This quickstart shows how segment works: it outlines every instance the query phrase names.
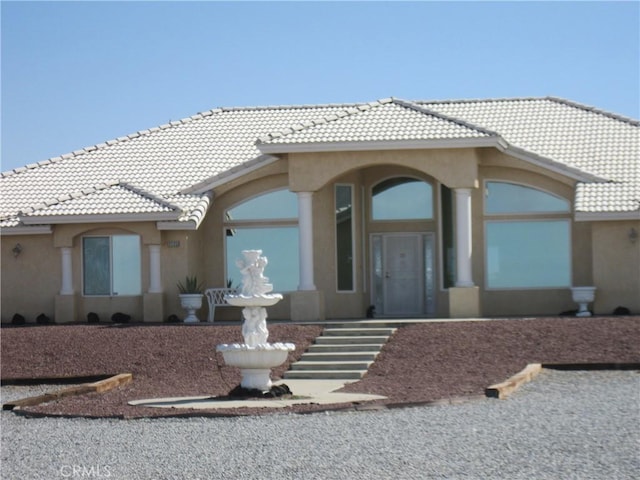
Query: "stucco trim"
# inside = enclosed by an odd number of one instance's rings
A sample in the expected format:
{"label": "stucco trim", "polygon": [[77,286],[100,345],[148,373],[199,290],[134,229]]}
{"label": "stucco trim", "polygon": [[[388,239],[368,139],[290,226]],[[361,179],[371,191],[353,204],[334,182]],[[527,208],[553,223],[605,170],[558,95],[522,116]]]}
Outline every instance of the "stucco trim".
{"label": "stucco trim", "polygon": [[274,154],[283,153],[312,153],[346,151],[365,151],[388,150],[463,148],[492,147],[496,147],[501,140],[494,138],[475,138],[471,139],[414,140],[382,141],[325,142],[315,143],[308,142],[302,143],[272,144],[257,143],[257,147],[261,152]]}
{"label": "stucco trim", "polygon": [[0,229],[0,236],[28,235],[35,235],[52,234],[53,231],[50,225],[39,225],[35,226],[27,226],[5,227]]}
{"label": "stucco trim", "polygon": [[174,231],[181,230],[187,230],[194,231],[198,229],[199,224],[191,220],[182,222],[176,221],[160,221],[156,223],[157,230],[170,230]]}

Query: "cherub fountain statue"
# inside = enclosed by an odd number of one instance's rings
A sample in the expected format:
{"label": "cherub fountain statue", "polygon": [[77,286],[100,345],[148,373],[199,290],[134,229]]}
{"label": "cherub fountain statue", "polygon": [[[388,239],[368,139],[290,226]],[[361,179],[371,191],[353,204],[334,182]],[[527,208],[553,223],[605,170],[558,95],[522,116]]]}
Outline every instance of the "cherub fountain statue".
{"label": "cherub fountain statue", "polygon": [[242,253],[244,258],[236,262],[242,275],[242,284],[241,293],[234,295],[228,295],[224,298],[230,305],[244,307],[242,312],[244,319],[242,329],[244,344],[225,344],[217,345],[217,351],[222,353],[227,365],[239,367],[242,375],[241,388],[266,392],[270,390],[272,386],[270,375],[271,368],[281,364],[285,361],[289,351],[295,350],[295,345],[291,343],[279,343],[271,344],[267,343],[268,331],[266,323],[267,313],[265,307],[274,305],[283,298],[281,294],[272,294],[273,287],[263,273],[268,262],[267,258],[262,256],[262,250],[244,250]]}

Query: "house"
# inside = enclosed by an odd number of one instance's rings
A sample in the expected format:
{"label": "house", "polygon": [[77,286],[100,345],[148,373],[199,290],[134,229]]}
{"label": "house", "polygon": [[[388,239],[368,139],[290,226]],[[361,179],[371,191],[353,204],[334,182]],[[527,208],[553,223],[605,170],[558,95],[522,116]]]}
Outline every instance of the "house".
{"label": "house", "polygon": [[[610,314],[618,305],[640,313],[640,122],[555,97],[448,101],[408,101],[392,98],[367,103],[215,109],[5,173],[1,177],[2,321],[7,322],[18,312],[31,321],[42,312],[59,322],[84,321],[92,311],[107,319],[113,312],[125,312],[138,321],[161,321],[171,314],[182,315],[175,283],[195,274],[209,287],[222,287],[241,278],[234,263],[244,249],[262,249],[269,262],[265,273],[285,299],[269,311],[270,318],[301,320],[364,317],[372,305],[378,317],[454,317],[552,315],[577,308],[571,296],[570,286],[596,286],[595,314]],[[216,317],[237,319],[237,312],[220,310]]]}

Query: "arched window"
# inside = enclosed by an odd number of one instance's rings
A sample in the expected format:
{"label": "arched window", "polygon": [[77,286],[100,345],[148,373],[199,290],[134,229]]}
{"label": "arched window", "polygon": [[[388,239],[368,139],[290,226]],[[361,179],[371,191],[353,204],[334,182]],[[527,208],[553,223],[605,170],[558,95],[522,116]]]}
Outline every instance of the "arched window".
{"label": "arched window", "polygon": [[485,192],[485,211],[489,214],[511,214],[554,213],[565,213],[570,211],[569,202],[565,199],[549,193],[530,187],[522,185],[504,182],[497,182],[493,181],[486,183]]}
{"label": "arched window", "polygon": [[266,193],[250,199],[229,209],[225,214],[226,250],[226,263],[227,279],[235,286],[240,285],[241,275],[236,265],[236,260],[242,258],[241,251],[251,249],[261,249],[270,262],[264,273],[274,286],[274,290],[279,292],[296,290],[299,278],[298,231],[298,211],[296,194],[284,189]]}
{"label": "arched window", "polygon": [[[532,187],[504,182],[490,181],[485,184],[485,201],[486,271],[487,287],[498,289],[521,288],[563,288],[571,285],[570,205],[568,200]],[[509,220],[498,218],[509,215]]]}
{"label": "arched window", "polygon": [[414,178],[406,177],[397,177],[382,181],[372,188],[372,220],[425,220],[433,218],[433,199],[432,188],[430,184]]}
{"label": "arched window", "polygon": [[298,215],[297,198],[296,194],[290,191],[282,189],[270,192],[257,196],[235,206],[227,211],[227,218],[233,220],[253,220],[258,219],[262,220],[273,219],[287,219],[293,218],[297,219]]}

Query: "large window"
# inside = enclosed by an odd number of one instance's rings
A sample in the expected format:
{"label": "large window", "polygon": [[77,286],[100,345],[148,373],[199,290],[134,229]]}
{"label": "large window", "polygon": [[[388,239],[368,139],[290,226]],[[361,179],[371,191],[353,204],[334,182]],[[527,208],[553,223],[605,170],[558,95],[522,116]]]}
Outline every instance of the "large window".
{"label": "large window", "polygon": [[[505,182],[487,182],[485,190],[485,213],[488,218],[485,224],[486,246],[486,267],[487,287],[499,289],[518,288],[558,288],[571,286],[571,260],[569,202],[562,198],[534,188]],[[503,218],[490,219],[491,216],[499,216]]]}
{"label": "large window", "polygon": [[456,276],[456,266],[455,247],[454,242],[455,238],[454,221],[454,200],[453,191],[444,185],[440,185],[440,192],[441,223],[442,241],[442,246],[441,250],[443,270],[442,282],[445,289],[455,286]]}
{"label": "large window", "polygon": [[432,188],[430,184],[417,179],[406,177],[399,177],[382,181],[373,187],[372,196],[372,220],[424,220],[433,218],[433,201]]}
{"label": "large window", "polygon": [[84,295],[112,296],[119,295],[141,295],[141,259],[140,238],[136,235],[114,235],[112,236],[88,236],[83,238],[83,289]]}
{"label": "large window", "polygon": [[486,228],[487,246],[487,279],[489,288],[525,288],[548,287],[568,287],[570,283],[570,265],[569,220],[540,221],[505,221],[487,222]]}
{"label": "large window", "polygon": [[296,290],[299,279],[298,229],[297,220],[298,212],[296,194],[286,190],[279,190],[255,197],[228,210],[225,217],[226,247],[226,262],[227,280],[235,286],[240,286],[241,275],[235,261],[242,258],[242,250],[260,249],[268,259],[269,263],[265,270],[265,275],[274,286],[274,290],[279,292]]}

